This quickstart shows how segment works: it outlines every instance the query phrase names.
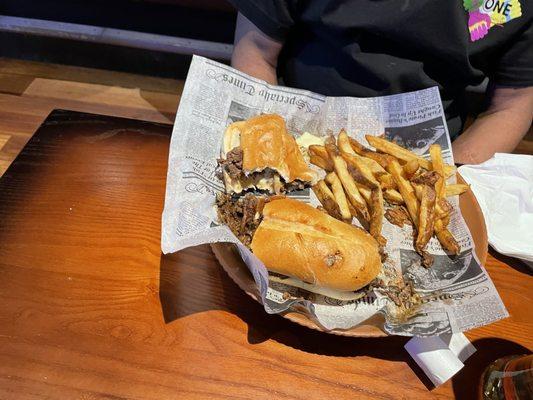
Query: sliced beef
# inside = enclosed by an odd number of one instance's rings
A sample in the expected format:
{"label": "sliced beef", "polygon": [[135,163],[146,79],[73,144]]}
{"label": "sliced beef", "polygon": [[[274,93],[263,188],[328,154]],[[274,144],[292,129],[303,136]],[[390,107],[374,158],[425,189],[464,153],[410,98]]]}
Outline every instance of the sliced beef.
{"label": "sliced beef", "polygon": [[248,247],[250,246],[253,236],[262,219],[262,213],[264,205],[270,200],[265,197],[248,194],[242,197],[235,198],[227,194],[218,194],[217,199],[218,215],[221,222],[228,226],[233,233],[240,239],[242,243]]}
{"label": "sliced beef", "polygon": [[304,182],[300,180],[294,180],[294,181],[287,184],[285,184],[284,192],[289,192],[297,190],[302,190],[307,188],[311,186],[309,182]]}
{"label": "sliced beef", "polygon": [[411,280],[406,281],[402,280],[393,284],[391,283],[387,285],[380,279],[376,279],[375,282],[370,284],[370,285],[375,287],[377,291],[387,296],[396,306],[401,307],[408,309],[412,307],[418,303],[418,296]]}
{"label": "sliced beef", "polygon": [[241,147],[236,147],[227,153],[225,159],[218,159],[217,161],[221,168],[227,172],[229,176],[235,179],[239,179],[242,175],[243,159],[243,152]]}
{"label": "sliced beef", "polygon": [[[223,176],[220,172],[224,171],[232,178],[236,180],[244,179],[245,175],[243,169],[243,151],[241,147],[237,147],[226,153],[226,158],[217,159],[217,162],[220,167],[218,176],[221,180],[224,180]],[[278,176],[279,187],[273,186],[269,192],[277,194],[286,193],[297,190],[302,190],[311,186],[309,182],[304,182],[297,180],[287,183],[278,175],[276,171],[269,168],[266,168],[261,171],[251,173],[248,176],[252,182],[257,181],[262,178],[271,178],[274,176]],[[251,188],[250,190],[255,190]]]}

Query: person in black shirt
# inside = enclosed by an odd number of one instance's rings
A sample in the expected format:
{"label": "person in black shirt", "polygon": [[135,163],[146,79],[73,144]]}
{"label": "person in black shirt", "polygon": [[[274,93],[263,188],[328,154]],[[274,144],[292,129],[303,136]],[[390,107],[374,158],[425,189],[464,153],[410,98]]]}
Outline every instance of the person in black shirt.
{"label": "person in black shirt", "polygon": [[[231,0],[239,10],[232,64],[236,68],[275,85],[280,77],[284,85],[313,91],[328,96],[346,96],[367,97],[400,93],[435,86],[439,87],[453,146],[455,160],[459,163],[477,163],[487,160],[496,152],[512,152],[531,126],[533,111],[533,1],[528,0]],[[468,86],[481,84],[487,76],[490,80],[487,92],[488,108],[463,132],[465,117],[465,90]]]}

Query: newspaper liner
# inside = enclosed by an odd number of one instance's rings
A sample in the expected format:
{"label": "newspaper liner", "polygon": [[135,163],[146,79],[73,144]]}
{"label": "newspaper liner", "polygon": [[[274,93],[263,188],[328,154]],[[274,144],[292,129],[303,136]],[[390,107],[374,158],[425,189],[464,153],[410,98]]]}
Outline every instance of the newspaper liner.
{"label": "newspaper liner", "polygon": [[[218,225],[214,203],[216,193],[224,190],[223,183],[215,176],[216,160],[220,154],[224,129],[228,124],[262,113],[277,113],[285,118],[289,130],[296,138],[305,131],[320,136],[345,128],[350,135],[365,144],[364,134],[376,135],[383,134],[428,159],[429,146],[433,143],[440,143],[446,163],[453,163],[450,140],[437,87],[408,93],[373,98],[327,97],[307,91],[270,85],[227,66],[199,56],[194,56],[189,71],[174,124],[170,150],[165,203],[162,224],[162,251],[168,253],[204,243],[234,242],[256,281],[267,313],[280,313],[299,305],[298,310],[307,314],[326,329],[349,329],[378,313],[384,314],[385,322],[380,328],[391,334],[410,336],[431,336],[461,332],[484,325],[509,316],[490,278],[476,257],[472,238],[459,210],[457,198],[450,198],[454,209],[449,228],[460,243],[462,251],[456,258],[448,256],[434,237],[426,248],[435,258],[434,264],[429,270],[420,265],[420,258],[413,248],[411,227],[399,228],[384,220],[383,233],[388,241],[386,249],[388,258],[384,265],[385,270],[411,279],[424,301],[415,314],[399,324],[390,312],[392,303],[388,298],[375,293],[356,301],[340,301],[315,294],[308,300],[283,298],[283,292],[294,293],[294,288],[278,283],[269,285],[267,269],[224,225]],[[290,195],[295,198],[316,205],[318,200],[308,188]]]}

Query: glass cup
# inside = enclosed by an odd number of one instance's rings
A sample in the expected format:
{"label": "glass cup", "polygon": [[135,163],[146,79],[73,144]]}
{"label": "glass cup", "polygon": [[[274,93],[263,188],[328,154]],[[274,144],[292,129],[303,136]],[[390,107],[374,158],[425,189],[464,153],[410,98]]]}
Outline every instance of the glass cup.
{"label": "glass cup", "polygon": [[481,400],[533,400],[533,355],[515,355],[498,359],[489,365],[483,374],[481,390]]}

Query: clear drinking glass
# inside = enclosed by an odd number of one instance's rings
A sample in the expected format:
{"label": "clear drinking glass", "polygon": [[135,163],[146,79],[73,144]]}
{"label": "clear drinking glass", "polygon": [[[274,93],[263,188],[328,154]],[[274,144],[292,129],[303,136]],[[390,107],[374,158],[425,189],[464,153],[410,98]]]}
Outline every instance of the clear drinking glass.
{"label": "clear drinking glass", "polygon": [[486,400],[533,400],[533,355],[516,355],[498,359],[489,365],[485,371],[482,379],[481,394],[481,399]]}

